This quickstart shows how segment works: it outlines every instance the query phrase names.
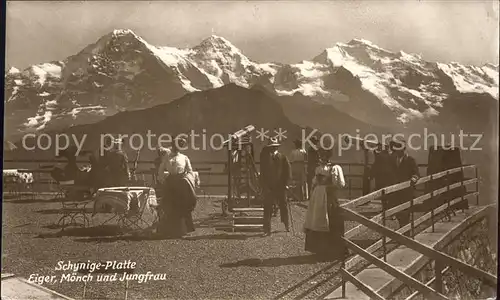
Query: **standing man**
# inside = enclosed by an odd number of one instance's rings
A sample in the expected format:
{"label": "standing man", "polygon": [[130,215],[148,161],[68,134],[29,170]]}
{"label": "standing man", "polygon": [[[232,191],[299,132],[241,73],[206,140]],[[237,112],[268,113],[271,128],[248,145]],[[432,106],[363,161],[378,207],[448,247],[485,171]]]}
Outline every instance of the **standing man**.
{"label": "standing man", "polygon": [[314,136],[310,139],[312,144],[308,149],[307,152],[307,189],[308,193],[307,194],[308,198],[309,198],[311,194],[312,184],[313,179],[315,176],[315,170],[319,163],[319,159],[318,150],[319,139]]}
{"label": "standing man", "polygon": [[108,186],[112,187],[123,186],[127,186],[130,180],[130,174],[128,162],[128,158],[126,154],[122,149],[123,140],[119,139],[113,139],[111,143],[112,143],[112,148],[106,152],[103,159],[104,163],[102,167],[105,172],[109,177],[106,181],[108,182]]}
{"label": "standing man", "polygon": [[[388,209],[397,206],[414,198],[414,188],[416,183],[420,177],[417,163],[413,157],[409,156],[406,150],[406,145],[405,141],[392,141],[390,144],[390,148],[392,152],[390,161],[393,172],[392,180],[394,185],[395,184],[411,180],[410,181],[412,186],[406,189],[401,190],[388,195]],[[408,209],[397,214],[396,217],[398,220],[400,228],[401,227],[409,223],[410,219],[410,212]]]}
{"label": "standing man", "polygon": [[375,180],[375,190],[381,189],[391,185],[392,183],[391,179],[393,170],[389,167],[392,158],[390,152],[389,154],[389,149],[385,149],[385,145],[379,145],[377,149],[374,152],[375,159],[373,164],[369,169],[368,174],[369,180]]}
{"label": "standing man", "polygon": [[262,150],[261,157],[261,174],[260,178],[264,197],[264,231],[266,236],[271,235],[271,217],[274,203],[278,204],[280,212],[280,217],[281,221],[285,226],[287,233],[289,230],[289,219],[286,195],[287,184],[291,177],[290,164],[286,156],[278,151],[280,145],[276,138],[271,138],[268,145]]}
{"label": "standing man", "polygon": [[295,190],[298,193],[300,202],[304,200],[306,195],[305,185],[306,181],[306,167],[305,163],[306,163],[307,154],[300,140],[295,140],[294,143],[295,149],[291,151],[290,157],[290,161],[292,168],[292,179],[294,184]]}

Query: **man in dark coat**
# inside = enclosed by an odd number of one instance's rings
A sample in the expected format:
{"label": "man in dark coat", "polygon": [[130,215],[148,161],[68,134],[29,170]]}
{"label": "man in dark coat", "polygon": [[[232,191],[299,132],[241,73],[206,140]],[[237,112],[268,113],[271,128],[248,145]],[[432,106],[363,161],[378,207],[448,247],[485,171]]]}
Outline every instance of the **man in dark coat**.
{"label": "man in dark coat", "polygon": [[61,150],[57,157],[58,158],[63,158],[67,159],[67,164],[63,169],[56,167],[51,172],[52,177],[58,182],[64,181],[68,181],[72,180],[80,182],[83,176],[80,175],[81,171],[77,164],[77,154],[78,150],[75,146],[71,146],[66,149]]}
{"label": "man in dark coat", "polygon": [[287,184],[291,177],[291,168],[288,158],[283,154],[278,151],[279,144],[276,138],[271,138],[268,145],[262,150],[261,157],[261,174],[260,178],[264,199],[264,229],[265,235],[270,235],[271,231],[271,218],[273,207],[273,203],[277,203],[279,207],[281,222],[284,223],[286,230],[289,231],[289,219],[286,195]]}
{"label": "man in dark coat", "polygon": [[369,179],[375,181],[375,190],[379,190],[392,184],[391,178],[392,174],[391,175],[392,170],[388,166],[391,162],[392,157],[389,153],[388,149],[384,149],[381,145],[377,150],[374,151],[375,160],[368,172]]}
{"label": "man in dark coat", "polygon": [[307,181],[308,195],[310,198],[312,186],[312,181],[315,176],[315,170],[319,163],[318,146],[319,141],[317,137],[313,137],[309,140],[311,140],[312,146],[310,146],[307,150]]}
{"label": "man in dark coat", "polygon": [[114,139],[112,142],[112,149],[106,152],[103,158],[103,163],[102,167],[105,173],[109,176],[107,182],[107,186],[111,187],[122,186],[127,186],[130,180],[130,174],[129,170],[128,159],[126,153],[121,150],[122,139]]}
{"label": "man in dark coat", "polygon": [[[414,187],[420,176],[419,173],[418,166],[414,158],[408,155],[406,151],[406,143],[404,142],[392,141],[390,145],[392,151],[389,169],[390,167],[392,175],[391,178],[391,185],[411,180],[412,186],[408,188],[389,194],[387,198],[388,209],[397,206],[414,198]],[[401,227],[409,223],[410,219],[410,210],[406,210],[396,214],[400,227]]]}

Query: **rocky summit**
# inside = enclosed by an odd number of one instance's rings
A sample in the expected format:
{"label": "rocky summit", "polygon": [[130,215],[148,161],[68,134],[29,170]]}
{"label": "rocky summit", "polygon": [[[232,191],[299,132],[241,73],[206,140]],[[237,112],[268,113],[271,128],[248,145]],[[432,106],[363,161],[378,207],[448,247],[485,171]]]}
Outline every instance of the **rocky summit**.
{"label": "rocky summit", "polygon": [[21,71],[13,67],[6,72],[5,119],[5,134],[8,139],[15,140],[25,132],[61,130],[76,125],[93,123],[120,112],[147,108],[166,103],[190,93],[218,88],[231,83],[244,88],[260,87],[276,96],[307,98],[309,102],[334,107],[335,111],[363,121],[371,126],[390,127],[439,120],[440,115],[461,114],[465,102],[465,107],[477,105],[477,101],[487,101],[486,113],[498,102],[498,65],[466,66],[456,63],[426,62],[420,55],[403,52],[391,52],[365,40],[355,39],[347,43],[339,43],[323,51],[314,58],[296,64],[258,63],[245,56],[237,47],[223,37],[212,36],[204,40],[197,46],[187,49],[153,46],[130,30],[114,30],[76,54],[61,61],[41,63]]}

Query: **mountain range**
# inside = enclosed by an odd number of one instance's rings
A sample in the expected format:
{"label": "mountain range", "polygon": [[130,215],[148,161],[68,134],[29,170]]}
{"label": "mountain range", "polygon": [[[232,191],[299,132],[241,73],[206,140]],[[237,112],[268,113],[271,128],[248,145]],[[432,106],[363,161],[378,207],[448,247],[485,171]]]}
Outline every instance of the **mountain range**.
{"label": "mountain range", "polygon": [[[196,46],[188,49],[153,46],[130,30],[114,30],[76,54],[61,61],[47,62],[31,66],[21,71],[13,67],[5,74],[5,137],[10,140],[17,140],[25,132],[61,131],[76,125],[92,124],[121,112],[147,109],[171,102],[193,92],[202,93],[233,84],[245,89],[259,89],[281,104],[291,122],[303,126],[312,126],[308,122],[316,123],[323,130],[329,130],[342,124],[371,128],[401,130],[436,124],[442,130],[454,130],[466,123],[471,123],[471,128],[491,131],[497,113],[491,111],[498,106],[498,65],[466,66],[456,63],[426,62],[421,56],[404,52],[391,52],[363,39],[354,39],[347,43],[339,43],[314,57],[296,64],[258,63],[245,56],[237,47],[223,37],[211,36]],[[478,115],[469,114],[475,110]]]}

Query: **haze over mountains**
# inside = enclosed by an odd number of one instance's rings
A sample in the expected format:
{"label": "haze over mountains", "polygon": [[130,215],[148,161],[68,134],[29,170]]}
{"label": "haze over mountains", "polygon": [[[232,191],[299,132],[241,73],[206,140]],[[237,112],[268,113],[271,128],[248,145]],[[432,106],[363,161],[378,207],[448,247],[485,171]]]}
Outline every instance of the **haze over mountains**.
{"label": "haze over mountains", "polygon": [[[341,43],[320,52],[317,56],[296,64],[264,63],[254,62],[223,37],[212,36],[190,49],[153,46],[129,30],[114,30],[78,53],[61,61],[34,65],[22,71],[12,68],[6,73],[5,118],[7,139],[16,140],[25,132],[63,130],[75,125],[94,123],[119,112],[149,108],[172,101],[192,92],[210,90],[232,83],[244,88],[254,87],[265,91],[284,106],[284,110],[291,121],[302,126],[308,121],[300,112],[314,107],[324,115],[313,121],[322,126],[321,130],[329,130],[329,110],[333,115],[341,115],[360,126],[393,129],[418,127],[424,124],[437,124],[441,127],[452,130],[467,122],[476,129],[491,126],[496,114],[491,114],[498,102],[498,65],[466,66],[456,63],[445,64],[424,61],[420,56],[403,52],[393,53],[364,40],[355,39],[345,44]],[[471,120],[471,111],[475,106],[481,118]],[[348,127],[355,124],[344,124]]]}

